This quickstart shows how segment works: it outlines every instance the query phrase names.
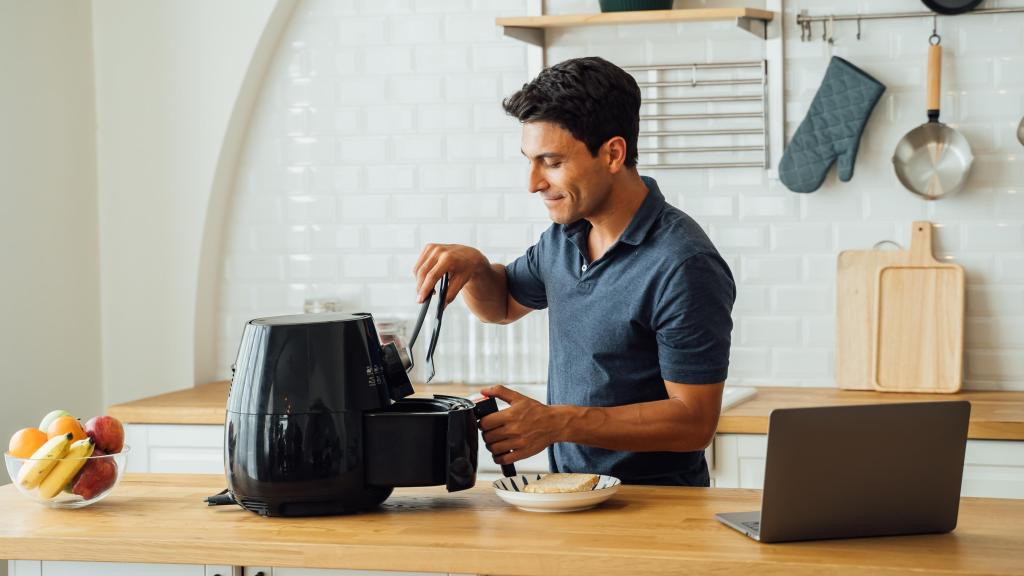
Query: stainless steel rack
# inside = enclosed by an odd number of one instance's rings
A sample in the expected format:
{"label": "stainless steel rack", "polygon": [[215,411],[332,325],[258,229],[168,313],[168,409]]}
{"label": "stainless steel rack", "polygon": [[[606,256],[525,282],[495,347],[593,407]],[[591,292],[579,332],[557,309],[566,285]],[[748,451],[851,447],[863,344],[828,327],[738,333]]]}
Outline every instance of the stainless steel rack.
{"label": "stainless steel rack", "polygon": [[[768,121],[766,113],[767,89],[767,66],[765,61],[706,63],[625,67],[637,80],[643,95],[640,118],[639,150],[641,167],[648,169],[686,169],[752,167],[768,168]],[[693,162],[694,155],[706,159]]]}
{"label": "stainless steel rack", "polygon": [[[796,23],[801,29],[801,41],[808,41],[814,40],[816,36],[813,30],[813,23],[821,23],[821,39],[831,44],[834,40],[835,23],[842,21],[857,21],[857,40],[861,40],[861,22],[867,20],[882,20],[912,18],[936,18],[944,16],[931,11],[909,12],[874,13],[832,15],[810,16],[805,9],[796,16]],[[1024,13],[1024,6],[1020,7],[979,8],[957,15],[976,15],[993,14]]]}

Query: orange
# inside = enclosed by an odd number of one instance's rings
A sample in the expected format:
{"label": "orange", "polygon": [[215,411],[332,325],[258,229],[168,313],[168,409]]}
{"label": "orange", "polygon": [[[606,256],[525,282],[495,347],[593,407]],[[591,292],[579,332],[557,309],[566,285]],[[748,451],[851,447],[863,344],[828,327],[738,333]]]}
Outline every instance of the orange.
{"label": "orange", "polygon": [[9,453],[18,458],[30,458],[35,452],[39,448],[49,439],[46,433],[36,428],[23,428],[12,435],[9,444]]}
{"label": "orange", "polygon": [[70,432],[73,436],[70,442],[73,442],[87,438],[87,435],[83,428],[81,423],[73,416],[67,415],[55,419],[50,425],[47,431],[48,437],[52,438],[59,435],[64,435]]}

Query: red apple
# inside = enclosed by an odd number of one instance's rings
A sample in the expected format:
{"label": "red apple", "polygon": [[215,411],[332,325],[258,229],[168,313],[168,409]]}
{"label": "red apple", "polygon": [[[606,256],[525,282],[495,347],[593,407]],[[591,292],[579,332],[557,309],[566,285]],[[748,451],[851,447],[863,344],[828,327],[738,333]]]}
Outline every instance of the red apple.
{"label": "red apple", "polygon": [[[63,491],[73,495],[73,487],[89,462],[87,461],[85,466],[69,480],[67,484]],[[104,451],[98,448],[94,448],[93,452],[91,456],[93,458],[106,455]]]}
{"label": "red apple", "polygon": [[123,447],[124,443],[124,429],[122,423],[114,417],[104,415],[94,417],[87,422],[85,426],[85,431],[87,435],[93,439],[97,448],[109,453],[119,453]]}
{"label": "red apple", "polygon": [[102,458],[90,458],[74,480],[71,491],[87,500],[94,498],[108,489],[116,482],[117,474],[117,466],[112,457],[104,457]]}

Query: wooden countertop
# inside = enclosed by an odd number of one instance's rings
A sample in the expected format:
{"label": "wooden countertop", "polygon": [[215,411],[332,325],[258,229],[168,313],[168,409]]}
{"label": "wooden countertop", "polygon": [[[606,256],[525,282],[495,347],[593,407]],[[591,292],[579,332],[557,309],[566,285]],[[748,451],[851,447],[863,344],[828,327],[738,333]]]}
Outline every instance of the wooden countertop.
{"label": "wooden countertop", "polygon": [[[726,411],[719,421],[718,433],[736,433],[767,434],[768,414],[773,408],[938,400],[968,400],[973,404],[968,437],[975,439],[1024,440],[1024,392],[984,391],[967,391],[956,394],[907,394],[841,390],[833,388],[760,387],[756,396]],[[228,381],[222,381],[139,400],[110,406],[108,413],[128,423],[187,424],[223,424],[225,407],[228,391]],[[478,391],[482,387],[455,384],[419,386],[422,393],[467,396]]]}
{"label": "wooden countertop", "polygon": [[965,400],[971,402],[971,414],[968,437],[972,439],[1005,440],[1024,440],[1024,392],[990,391],[965,391],[955,394],[934,394],[888,393],[869,391],[855,391],[825,388],[760,387],[754,397],[726,411],[720,419],[718,433],[741,433],[766,434],[768,427],[768,415],[772,409],[834,405],[851,405],[890,402],[948,401]]}
{"label": "wooden countertop", "polygon": [[949,534],[857,539],[762,545],[714,520],[715,513],[758,509],[761,492],[752,490],[625,486],[610,500],[592,511],[561,514],[524,513],[500,501],[488,485],[448,495],[443,487],[399,489],[379,510],[361,515],[294,519],[260,517],[234,506],[206,507],[202,499],[224,487],[223,477],[200,475],[129,475],[107,500],[79,510],[51,510],[20,495],[12,485],[0,487],[0,510],[5,511],[0,528],[0,558],[9,559],[279,566],[500,574],[824,574],[1021,574],[1024,553],[1024,500],[962,498],[957,529]]}
{"label": "wooden countertop", "polygon": [[[210,383],[125,403],[116,404],[109,407],[106,413],[128,423],[149,424],[224,424],[229,387],[229,380]],[[466,397],[479,391],[483,387],[454,384],[450,385],[440,385],[418,386],[422,391],[417,391],[416,396],[444,394]]]}

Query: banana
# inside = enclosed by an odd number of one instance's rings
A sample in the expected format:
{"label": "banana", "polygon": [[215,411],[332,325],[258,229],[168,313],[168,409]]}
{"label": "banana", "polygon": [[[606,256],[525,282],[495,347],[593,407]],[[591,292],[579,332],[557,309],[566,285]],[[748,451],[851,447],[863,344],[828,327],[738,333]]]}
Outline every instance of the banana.
{"label": "banana", "polygon": [[18,483],[22,488],[31,489],[35,488],[55,466],[68,450],[73,434],[69,432],[65,435],[55,436],[42,445],[22,466],[18,475]]}
{"label": "banana", "polygon": [[87,458],[94,452],[94,440],[91,437],[72,443],[63,457],[45,477],[39,485],[39,496],[47,500],[54,497],[59,493],[87,462]]}

